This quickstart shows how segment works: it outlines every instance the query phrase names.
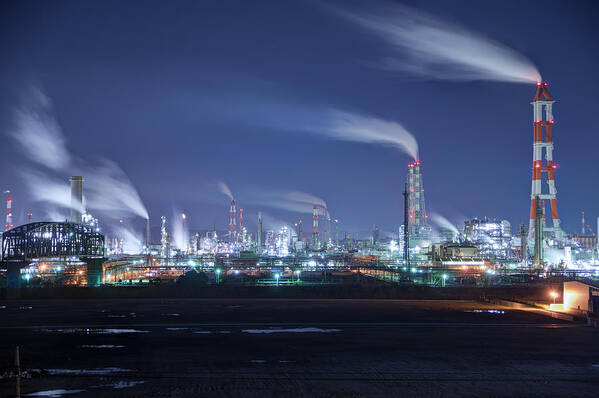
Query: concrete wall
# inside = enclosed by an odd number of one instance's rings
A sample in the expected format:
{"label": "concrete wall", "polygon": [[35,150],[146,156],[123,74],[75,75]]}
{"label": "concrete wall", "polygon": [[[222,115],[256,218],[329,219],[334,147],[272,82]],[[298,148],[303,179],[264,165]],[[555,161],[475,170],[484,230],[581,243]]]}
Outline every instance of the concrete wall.
{"label": "concrete wall", "polygon": [[569,282],[564,282],[563,292],[564,310],[573,310],[588,311],[589,291],[590,285],[575,281]]}

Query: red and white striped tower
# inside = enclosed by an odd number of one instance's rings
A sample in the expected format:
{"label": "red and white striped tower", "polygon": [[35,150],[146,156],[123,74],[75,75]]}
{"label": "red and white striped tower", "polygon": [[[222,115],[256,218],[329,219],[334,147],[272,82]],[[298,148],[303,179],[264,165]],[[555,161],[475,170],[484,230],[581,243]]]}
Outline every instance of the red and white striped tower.
{"label": "red and white striped tower", "polygon": [[[529,231],[529,238],[534,237],[535,215],[535,197],[538,196],[541,201],[541,206],[544,210],[544,201],[549,199],[551,208],[551,214],[553,222],[553,228],[544,228],[544,231],[553,232],[554,236],[561,237],[562,233],[557,208],[556,190],[554,177],[556,166],[553,161],[553,153],[552,128],[554,121],[552,110],[552,106],[554,102],[547,88],[547,83],[540,81],[537,85],[537,91],[533,101],[534,133],[531,199]],[[544,172],[546,176],[548,188],[548,193],[542,194],[542,181]]]}
{"label": "red and white striped tower", "polygon": [[313,241],[313,245],[315,248],[318,244],[319,238],[318,211],[318,205],[314,203],[313,210],[313,235],[312,233]]}
{"label": "red and white striped tower", "polygon": [[12,200],[10,191],[6,191],[7,196],[6,207],[6,217],[5,230],[7,231],[13,228],[12,215]]}
{"label": "red and white striped tower", "polygon": [[234,199],[231,200],[230,211],[229,232],[230,241],[233,242],[235,241],[237,232],[236,213],[236,204]]}

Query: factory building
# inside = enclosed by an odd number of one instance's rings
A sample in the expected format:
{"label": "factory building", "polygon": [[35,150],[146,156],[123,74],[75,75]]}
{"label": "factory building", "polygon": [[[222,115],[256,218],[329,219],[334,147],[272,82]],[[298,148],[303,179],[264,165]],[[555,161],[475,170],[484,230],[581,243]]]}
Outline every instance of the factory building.
{"label": "factory building", "polygon": [[464,230],[464,236],[465,240],[475,245],[479,249],[481,257],[489,259],[507,259],[512,256],[511,249],[512,238],[511,233],[511,224],[506,220],[494,220],[473,218],[475,219],[465,221]]}
{"label": "factory building", "polygon": [[599,315],[599,283],[594,282],[568,281],[570,282],[564,282],[563,289],[563,310],[568,311],[592,312],[595,316]]}
{"label": "factory building", "polygon": [[448,243],[431,245],[430,258],[431,256],[431,262],[434,266],[451,265],[471,265],[469,264],[479,265],[483,263],[478,249],[474,244],[464,243],[459,243]]}
{"label": "factory building", "polygon": [[597,234],[569,234],[567,237],[578,244],[582,249],[592,250],[593,249],[597,249]]}

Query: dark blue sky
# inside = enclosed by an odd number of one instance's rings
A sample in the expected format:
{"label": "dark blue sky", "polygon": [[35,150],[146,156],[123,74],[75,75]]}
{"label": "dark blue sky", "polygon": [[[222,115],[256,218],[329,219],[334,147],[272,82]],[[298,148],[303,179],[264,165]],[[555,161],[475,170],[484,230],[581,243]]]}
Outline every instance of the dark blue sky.
{"label": "dark blue sky", "polygon": [[[471,216],[501,217],[518,224],[528,217],[532,158],[532,101],[535,85],[494,82],[459,82],[417,79],[399,73],[373,68],[370,64],[391,54],[389,44],[313,1],[173,1],[101,1],[3,2],[0,14],[0,125],[3,131],[10,129],[18,95],[31,82],[39,84],[53,101],[55,114],[68,140],[69,149],[84,158],[107,157],[119,163],[136,186],[156,226],[159,215],[171,215],[174,207],[188,212],[192,228],[226,227],[228,200],[214,188],[214,181],[226,181],[251,220],[259,209],[291,222],[301,215],[244,203],[244,192],[266,189],[299,190],[325,199],[333,216],[341,219],[342,230],[365,231],[378,223],[383,231],[394,231],[402,220],[402,190],[409,157],[394,148],[362,143],[334,141],[317,135],[264,126],[249,119],[256,104],[282,104],[317,109],[333,106],[400,122],[418,138],[428,209],[457,222]],[[593,1],[443,1],[406,2],[505,44],[528,58],[539,68],[557,102],[555,106],[554,156],[560,167],[556,176],[560,216],[566,231],[579,231],[581,209],[595,230],[599,187],[597,183],[599,136],[596,122],[599,54],[599,5]],[[39,204],[31,204],[17,172],[25,162],[13,142],[5,136],[0,143],[0,188],[13,190],[16,222],[22,222],[28,209],[38,213]],[[268,115],[281,125],[294,123],[285,113]]]}

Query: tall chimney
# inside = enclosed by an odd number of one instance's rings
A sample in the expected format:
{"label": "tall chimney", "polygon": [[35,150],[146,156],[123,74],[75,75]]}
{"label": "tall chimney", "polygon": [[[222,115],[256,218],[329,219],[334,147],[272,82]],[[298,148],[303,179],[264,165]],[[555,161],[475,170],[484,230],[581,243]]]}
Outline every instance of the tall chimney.
{"label": "tall chimney", "polygon": [[71,222],[76,223],[82,223],[83,205],[83,176],[71,176]]}
{"label": "tall chimney", "polygon": [[262,245],[262,239],[263,227],[262,214],[260,211],[258,214],[258,227],[257,244],[257,248],[260,249],[261,249]]}
{"label": "tall chimney", "polygon": [[404,197],[404,263],[407,268],[409,265],[409,229],[410,225],[409,220],[409,196],[410,192],[408,190],[408,185],[406,182],[403,195]]}
{"label": "tall chimney", "polygon": [[150,253],[151,239],[150,225],[150,221],[149,217],[146,221],[146,248],[148,253]]}

